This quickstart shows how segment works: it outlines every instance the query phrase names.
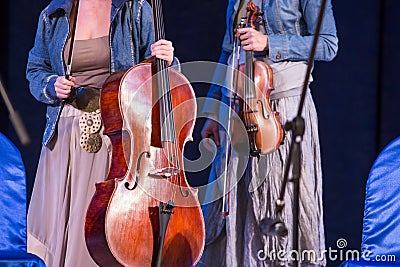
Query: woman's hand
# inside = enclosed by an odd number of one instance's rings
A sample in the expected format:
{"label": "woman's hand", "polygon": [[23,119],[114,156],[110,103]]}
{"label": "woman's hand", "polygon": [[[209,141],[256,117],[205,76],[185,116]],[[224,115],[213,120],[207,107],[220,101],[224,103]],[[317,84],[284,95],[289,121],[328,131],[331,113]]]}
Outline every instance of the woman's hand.
{"label": "woman's hand", "polygon": [[238,36],[241,41],[242,46],[244,50],[250,50],[258,52],[264,51],[268,50],[268,36],[252,28],[239,28],[237,31],[236,35]]}
{"label": "woman's hand", "polygon": [[167,41],[167,40],[162,39],[158,41],[151,45],[151,50],[152,56],[154,56],[157,58],[167,61],[169,66],[172,64],[174,57],[174,48],[171,41]]}
{"label": "woman's hand", "polygon": [[59,76],[54,84],[57,97],[61,99],[65,99],[69,97],[71,92],[71,87],[75,85],[75,78],[73,77],[72,76],[70,80],[67,79],[63,76]]}
{"label": "woman's hand", "polygon": [[[211,119],[207,119],[201,131],[201,134],[202,138],[211,138],[215,143],[218,148],[220,145],[219,131],[218,122],[215,120]],[[212,146],[205,145],[207,146],[205,147],[211,151],[213,150]]]}

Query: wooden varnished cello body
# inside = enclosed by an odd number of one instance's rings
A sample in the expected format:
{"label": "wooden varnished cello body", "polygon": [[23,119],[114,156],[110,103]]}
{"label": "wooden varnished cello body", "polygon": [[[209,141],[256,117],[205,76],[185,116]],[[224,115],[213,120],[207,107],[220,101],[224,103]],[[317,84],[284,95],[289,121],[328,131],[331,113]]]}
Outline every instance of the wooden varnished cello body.
{"label": "wooden varnished cello body", "polygon": [[[110,172],[105,182],[96,184],[96,191],[88,209],[85,227],[85,236],[88,249],[93,259],[101,266],[192,266],[196,264],[200,258],[204,247],[205,237],[204,221],[197,195],[197,190],[190,187],[185,177],[183,166],[183,151],[185,143],[190,139],[194,127],[196,112],[196,104],[194,92],[186,78],[175,70],[169,69],[165,61],[156,59],[139,64],[123,72],[111,75],[103,87],[101,99],[101,112],[104,123],[104,133],[109,136],[113,145],[113,152]],[[156,40],[164,39],[160,0],[152,1]],[[114,122],[107,123],[108,118]]]}

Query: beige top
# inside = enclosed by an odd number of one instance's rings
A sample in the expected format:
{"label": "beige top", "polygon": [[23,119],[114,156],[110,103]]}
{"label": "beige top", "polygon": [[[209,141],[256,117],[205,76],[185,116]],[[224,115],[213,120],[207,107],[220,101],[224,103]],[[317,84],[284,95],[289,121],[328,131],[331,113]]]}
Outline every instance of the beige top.
{"label": "beige top", "polygon": [[[84,40],[75,40],[72,58],[71,75],[76,78],[76,86],[88,86],[101,89],[106,79],[110,74],[110,55],[109,36],[104,36],[102,37]],[[67,62],[70,46],[70,40],[68,40],[64,52],[64,62]]]}
{"label": "beige top", "polygon": [[[98,267],[89,254],[85,241],[84,228],[87,208],[95,192],[95,184],[106,179],[108,172],[111,147],[108,137],[100,134],[103,144],[97,153],[88,153],[80,147],[81,138],[80,119],[84,112],[69,105],[64,105],[58,124],[55,146],[51,149],[43,145],[41,153],[27,219],[28,228],[27,247],[28,251],[41,257],[48,267],[71,266]],[[104,81],[109,75],[109,53],[108,36],[87,40],[79,40],[75,42],[72,66],[72,75],[77,79],[77,85],[101,88]],[[64,54],[65,62],[68,56],[69,41]]]}

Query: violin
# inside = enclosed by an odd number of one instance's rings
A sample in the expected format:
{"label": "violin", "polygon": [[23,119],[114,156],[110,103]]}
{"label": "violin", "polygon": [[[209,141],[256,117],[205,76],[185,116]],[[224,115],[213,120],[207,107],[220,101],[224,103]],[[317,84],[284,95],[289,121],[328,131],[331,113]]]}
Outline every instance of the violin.
{"label": "violin", "polygon": [[[268,154],[278,149],[283,139],[283,129],[278,117],[279,113],[272,108],[270,102],[270,95],[273,89],[273,72],[271,66],[263,61],[254,60],[254,51],[245,51],[245,64],[239,64],[239,71],[245,75],[238,75],[238,80],[236,83],[236,90],[242,93],[241,97],[242,101],[239,110],[239,115],[247,131],[251,156],[257,157],[261,154]],[[238,27],[249,27],[256,28],[255,23],[261,14],[254,3],[251,0],[246,7],[248,14],[246,20],[242,19],[241,23]]]}
{"label": "violin", "polygon": [[[279,113],[272,108],[270,102],[270,95],[273,89],[273,72],[271,66],[263,61],[255,60],[254,51],[249,50],[245,52],[245,59],[244,63],[240,64],[240,55],[241,51],[239,38],[235,36],[233,56],[232,58],[233,64],[233,70],[231,86],[234,93],[230,99],[230,107],[228,115],[228,121],[226,129],[227,133],[225,148],[225,160],[224,164],[222,212],[225,216],[229,214],[229,189],[231,185],[230,177],[231,161],[229,160],[232,156],[232,147],[241,152],[248,152],[249,156],[258,158],[263,155],[276,151],[282,142],[284,134],[282,126],[279,119]],[[247,16],[240,21],[239,28],[248,27],[256,28],[256,22],[262,14],[251,0],[246,6]],[[235,118],[233,113],[236,109],[240,118]]]}
{"label": "violin", "polygon": [[[166,61],[152,58],[125,71],[113,74],[106,81],[101,92],[100,107],[106,133],[112,141],[113,147],[111,168],[106,181],[96,184],[96,191],[88,208],[85,226],[85,238],[90,255],[99,266],[145,266],[186,267],[196,265],[202,254],[205,242],[205,225],[196,189],[191,188],[186,179],[183,164],[183,151],[186,142],[191,140],[194,127],[197,108],[194,91],[186,77],[168,66]],[[152,0],[155,40],[165,39],[161,0]]]}

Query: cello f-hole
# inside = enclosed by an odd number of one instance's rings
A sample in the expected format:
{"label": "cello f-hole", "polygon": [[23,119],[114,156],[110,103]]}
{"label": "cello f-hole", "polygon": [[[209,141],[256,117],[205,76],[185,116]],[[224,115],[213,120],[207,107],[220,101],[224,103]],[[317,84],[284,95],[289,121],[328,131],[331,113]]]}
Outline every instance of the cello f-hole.
{"label": "cello f-hole", "polygon": [[137,186],[139,178],[140,168],[141,161],[144,155],[148,158],[150,158],[151,154],[147,151],[145,151],[141,153],[138,158],[136,170],[135,181],[133,186],[132,188],[129,182],[126,182],[125,184],[125,188],[129,190],[134,190]]}
{"label": "cello f-hole", "polygon": [[178,182],[181,195],[185,198],[189,197],[190,193],[189,194],[189,190],[185,190],[185,193],[183,192],[181,182],[181,177],[179,173],[178,175]]}

